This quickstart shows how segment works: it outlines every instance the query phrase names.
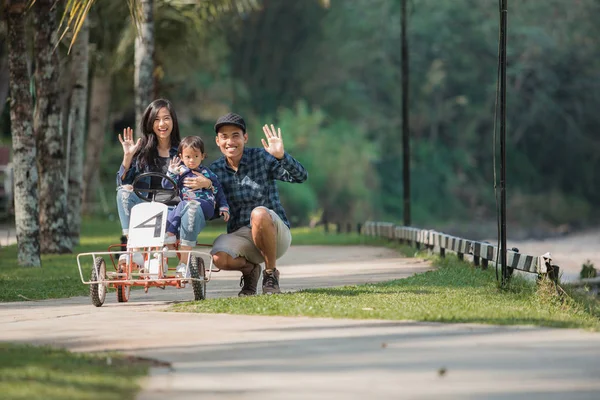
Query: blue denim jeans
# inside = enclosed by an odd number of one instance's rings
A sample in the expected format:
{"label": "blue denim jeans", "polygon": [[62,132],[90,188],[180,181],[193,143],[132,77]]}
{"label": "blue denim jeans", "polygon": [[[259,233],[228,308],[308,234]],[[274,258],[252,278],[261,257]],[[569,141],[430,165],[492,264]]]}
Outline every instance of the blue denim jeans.
{"label": "blue denim jeans", "polygon": [[180,244],[186,246],[194,247],[196,244],[198,235],[202,229],[206,226],[206,220],[200,203],[196,201],[186,201],[181,214],[181,220],[179,232],[180,236]]}
{"label": "blue denim jeans", "polygon": [[[201,211],[205,221],[213,217],[214,213],[214,202],[203,199],[198,200],[183,200],[176,206],[174,208],[170,207],[167,219],[166,231],[175,235],[179,235],[181,224],[182,226],[182,220],[184,213],[188,213],[188,219],[187,223],[189,226],[189,217],[192,210],[188,204],[195,201],[200,203]],[[200,228],[203,228],[207,223],[203,223]],[[195,217],[191,219],[195,222],[197,218]]]}
{"label": "blue denim jeans", "polygon": [[[197,237],[200,232],[207,224],[199,202],[186,202],[181,213],[181,224],[179,232],[180,242],[183,245],[193,247],[196,245]],[[117,208],[122,229],[123,235],[128,235],[131,211],[134,206],[143,202],[132,190],[120,186],[117,190]]]}

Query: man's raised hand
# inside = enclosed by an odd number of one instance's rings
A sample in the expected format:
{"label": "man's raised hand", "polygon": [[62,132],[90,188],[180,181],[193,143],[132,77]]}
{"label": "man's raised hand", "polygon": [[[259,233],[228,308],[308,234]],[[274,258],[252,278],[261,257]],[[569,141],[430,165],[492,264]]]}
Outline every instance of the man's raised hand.
{"label": "man's raised hand", "polygon": [[284,156],[284,147],[280,128],[275,129],[274,125],[270,124],[270,128],[266,123],[263,127],[263,131],[265,134],[267,141],[265,139],[261,139],[263,146],[267,152],[274,156],[277,159],[282,159]]}
{"label": "man's raised hand", "polygon": [[118,136],[119,140],[122,145],[123,150],[124,154],[124,157],[133,157],[133,156],[139,147],[141,139],[142,138],[138,138],[137,142],[134,143],[133,136],[133,131],[130,127],[123,129],[123,137],[120,133]]}

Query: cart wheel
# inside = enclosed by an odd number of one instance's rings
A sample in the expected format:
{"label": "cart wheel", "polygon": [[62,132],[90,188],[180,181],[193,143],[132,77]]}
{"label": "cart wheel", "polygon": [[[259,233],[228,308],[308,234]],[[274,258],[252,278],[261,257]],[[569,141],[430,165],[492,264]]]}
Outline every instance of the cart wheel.
{"label": "cart wheel", "polygon": [[[90,295],[92,302],[94,306],[98,307],[102,306],[105,300],[107,289],[105,284],[101,283],[91,283],[90,286]],[[106,276],[106,264],[103,258],[97,257],[95,260],[94,265],[91,272],[91,281],[100,281],[105,280]]]}
{"label": "cart wheel", "polygon": [[192,280],[192,285],[194,296],[194,300],[204,300],[206,297],[206,283],[205,276],[206,278],[204,260],[200,257],[191,257],[190,264],[189,266],[191,278],[204,279],[201,281]]}
{"label": "cart wheel", "polygon": [[[117,286],[117,296],[118,302],[126,302],[129,300],[130,290],[130,285],[121,284]],[[118,271],[119,273],[123,273],[123,269],[121,266]]]}

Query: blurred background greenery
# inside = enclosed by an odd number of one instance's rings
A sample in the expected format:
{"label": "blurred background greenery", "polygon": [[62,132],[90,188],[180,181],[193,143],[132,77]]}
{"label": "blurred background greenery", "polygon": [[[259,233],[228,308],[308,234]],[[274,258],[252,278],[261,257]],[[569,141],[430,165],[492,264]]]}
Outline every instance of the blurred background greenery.
{"label": "blurred background greenery", "polygon": [[[283,202],[294,226],[316,224],[325,217],[329,222],[354,223],[372,219],[402,223],[402,189],[400,0],[305,1],[263,0],[244,12],[224,12],[204,19],[173,6],[174,1],[155,0],[155,97],[169,98],[176,107],[183,136],[200,135],[207,143],[209,163],[221,155],[214,143],[212,125],[220,115],[231,110],[243,115],[249,124],[250,144],[260,146],[261,124],[272,123],[281,126],[286,149],[309,170],[309,180],[303,185],[280,184]],[[523,0],[510,3],[508,19],[507,114],[507,188],[509,228],[522,229],[528,234],[560,232],[596,225],[599,221],[600,187],[595,173],[600,169],[600,62],[598,49],[600,4],[597,0]],[[486,235],[485,226],[495,230],[496,206],[494,197],[492,144],[497,70],[499,13],[497,0],[410,0],[409,5],[410,100],[412,197],[412,225],[474,235]],[[87,212],[114,214],[115,176],[123,154],[116,134],[135,123],[133,92],[133,29],[125,2],[118,0],[97,1],[90,13],[91,78],[104,77],[109,107],[104,129],[105,139],[97,185]],[[10,146],[10,122],[7,102],[1,115],[0,142]],[[59,50],[66,55],[67,42]],[[4,40],[2,58],[7,55]]]}

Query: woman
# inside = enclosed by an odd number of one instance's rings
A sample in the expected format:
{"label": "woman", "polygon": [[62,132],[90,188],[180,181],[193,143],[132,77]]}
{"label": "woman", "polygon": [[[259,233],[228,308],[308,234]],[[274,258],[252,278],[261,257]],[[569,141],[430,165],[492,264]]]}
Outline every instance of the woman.
{"label": "woman", "polygon": [[[181,140],[177,118],[175,110],[170,102],[164,99],[157,99],[148,106],[144,113],[141,124],[142,137],[134,142],[132,129],[128,127],[123,132],[123,136],[119,135],[119,140],[123,148],[123,160],[117,175],[117,208],[124,238],[128,237],[130,216],[132,207],[143,202],[133,191],[132,183],[139,174],[147,172],[158,172],[166,174],[171,159],[177,155],[177,149]],[[195,246],[198,234],[206,224],[202,212],[196,212],[192,205],[184,208],[182,215],[180,233],[180,241],[183,246],[191,247]],[[198,189],[208,186],[207,180],[202,176],[185,178],[184,185],[189,188]],[[162,188],[161,179],[157,177],[139,182],[139,188]],[[119,259],[119,263],[127,262],[127,255],[123,254]]]}

